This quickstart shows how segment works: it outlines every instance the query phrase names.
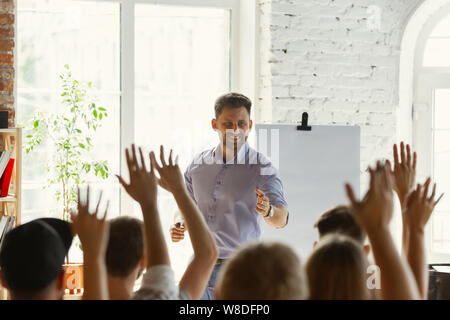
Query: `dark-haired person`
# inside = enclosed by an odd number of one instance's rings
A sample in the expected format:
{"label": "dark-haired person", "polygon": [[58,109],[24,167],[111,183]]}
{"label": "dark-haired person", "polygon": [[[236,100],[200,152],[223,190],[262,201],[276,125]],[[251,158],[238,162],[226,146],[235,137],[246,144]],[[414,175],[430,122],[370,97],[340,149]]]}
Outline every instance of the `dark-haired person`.
{"label": "dark-haired person", "polygon": [[[260,221],[264,220],[269,225],[278,228],[283,228],[288,223],[288,212],[282,184],[277,170],[265,156],[251,148],[247,143],[248,136],[253,124],[250,118],[251,102],[248,98],[241,94],[235,93],[229,93],[219,97],[215,103],[215,117],[212,121],[212,128],[219,133],[220,142],[216,147],[202,152],[195,157],[185,172],[185,179],[188,191],[200,209],[214,237],[219,250],[219,258],[214,268],[208,285],[202,297],[203,301],[214,299],[214,286],[216,277],[222,263],[239,245],[248,241],[258,239],[260,235]],[[174,242],[183,240],[185,229],[180,222],[171,227],[171,237]]]}
{"label": "dark-haired person", "polygon": [[[218,256],[218,251],[213,237],[202,215],[189,194],[185,185],[183,175],[178,165],[177,158],[173,159],[172,149],[167,160],[165,159],[163,146],[161,146],[160,153],[161,165],[159,164],[153,151],[150,154],[150,171],[147,170],[142,151],[139,147],[140,161],[138,161],[134,144],[132,144],[131,151],[127,148],[126,153],[127,164],[130,174],[130,183],[126,183],[121,176],[117,176],[121,184],[129,195],[141,205],[144,223],[146,272],[143,277],[141,286],[138,291],[134,292],[132,299],[137,300],[198,300],[201,296],[205,289],[211,273]],[[177,286],[175,281],[173,269],[171,267],[169,254],[161,225],[157,203],[157,195],[158,185],[165,189],[172,194],[187,225],[192,232],[190,239],[194,253],[194,257],[187,267]],[[159,174],[159,178],[156,177],[156,170]]]}
{"label": "dark-haired person", "polygon": [[9,290],[10,295],[12,300],[58,300],[62,299],[64,292],[64,274],[63,265],[65,257],[72,243],[73,235],[70,224],[62,220],[50,218],[37,219],[14,228],[6,234],[0,253],[0,284]]}
{"label": "dark-haired person", "polygon": [[[348,236],[360,244],[366,255],[369,255],[370,251],[370,245],[366,244],[367,235],[355,220],[353,211],[350,207],[341,205],[333,208],[322,213],[313,226],[318,229],[319,237],[319,241],[329,234],[339,234]],[[314,248],[316,248],[318,244],[317,240],[314,244]]]}
{"label": "dark-haired person", "polygon": [[108,277],[108,282],[109,298],[112,300],[127,300],[131,298],[133,293],[133,289],[136,281],[145,269],[146,265],[144,251],[144,240],[143,223],[139,220],[135,218],[124,216],[110,220],[110,229],[108,245],[106,255],[106,265]]}

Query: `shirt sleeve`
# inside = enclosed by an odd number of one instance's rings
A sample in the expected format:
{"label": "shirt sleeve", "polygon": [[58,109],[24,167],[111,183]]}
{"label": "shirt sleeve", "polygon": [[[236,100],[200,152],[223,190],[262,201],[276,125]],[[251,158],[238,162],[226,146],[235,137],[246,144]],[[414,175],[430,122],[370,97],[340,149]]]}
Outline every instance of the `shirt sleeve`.
{"label": "shirt sleeve", "polygon": [[193,190],[191,173],[190,168],[191,170],[191,164],[186,170],[184,174],[185,183],[189,194],[196,204],[197,204],[197,202],[195,198]]}
{"label": "shirt sleeve", "polygon": [[175,284],[174,273],[172,269],[169,265],[158,265],[150,268],[145,274],[143,278],[141,288],[133,294],[133,300],[178,300],[180,297],[179,287]]}
{"label": "shirt sleeve", "polygon": [[265,193],[265,194],[269,199],[271,205],[278,206],[282,206],[288,209],[288,205],[285,199],[282,182],[279,177],[278,170],[269,162],[261,167],[259,187],[258,188]]}

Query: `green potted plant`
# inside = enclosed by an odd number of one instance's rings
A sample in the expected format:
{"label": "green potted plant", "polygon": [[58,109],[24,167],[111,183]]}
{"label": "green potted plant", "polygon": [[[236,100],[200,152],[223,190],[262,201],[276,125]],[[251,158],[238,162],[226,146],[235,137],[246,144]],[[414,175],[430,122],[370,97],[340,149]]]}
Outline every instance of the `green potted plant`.
{"label": "green potted plant", "polygon": [[[24,148],[27,154],[33,151],[44,141],[53,149],[47,163],[47,183],[44,189],[53,185],[57,187],[55,193],[61,212],[62,220],[70,221],[70,210],[75,209],[77,204],[77,187],[85,182],[88,177],[94,175],[106,179],[109,175],[108,161],[96,161],[89,158],[89,154],[93,147],[93,136],[104,120],[108,116],[106,108],[98,106],[88,95],[88,90],[92,88],[92,82],[83,83],[73,79],[69,66],[65,65],[64,73],[60,75],[62,82],[62,107],[58,113],[42,112],[36,112],[29,123],[25,127],[27,134],[25,138]],[[66,288],[73,291],[74,287],[82,286],[83,279],[79,279],[78,272],[82,275],[82,265],[80,266],[81,270],[76,270],[76,266],[69,263],[68,255],[66,261]],[[77,245],[81,250],[81,244],[77,241]]]}

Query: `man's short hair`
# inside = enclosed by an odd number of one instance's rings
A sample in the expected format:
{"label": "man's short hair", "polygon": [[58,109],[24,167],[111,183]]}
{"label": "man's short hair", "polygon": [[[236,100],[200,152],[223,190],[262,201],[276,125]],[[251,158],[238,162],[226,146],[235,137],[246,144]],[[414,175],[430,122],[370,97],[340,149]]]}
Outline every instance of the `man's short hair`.
{"label": "man's short hair", "polygon": [[144,252],[143,225],[141,221],[135,218],[124,216],[110,220],[109,240],[106,255],[106,265],[108,273],[114,276],[127,277],[136,268],[143,256]]}
{"label": "man's short hair", "polygon": [[248,112],[248,113],[250,117],[251,107],[252,103],[251,103],[250,99],[243,95],[238,93],[231,92],[223,95],[216,99],[215,104],[215,112],[216,120],[220,115],[224,107],[232,108],[236,108],[245,107]]}
{"label": "man's short hair", "polygon": [[56,280],[63,270],[64,259],[72,243],[73,235],[68,222],[59,219],[49,218],[40,218],[16,227],[10,231],[5,235],[2,247],[0,253],[0,265],[5,283],[10,291],[17,295],[31,295],[36,294],[44,290],[55,280]]}
{"label": "man's short hair", "polygon": [[320,238],[326,235],[333,233],[343,234],[348,236],[352,238],[360,243],[364,244],[366,236],[365,232],[361,228],[355,219],[353,211],[350,207],[346,206],[338,206],[323,213],[314,224],[314,227],[318,228]]}

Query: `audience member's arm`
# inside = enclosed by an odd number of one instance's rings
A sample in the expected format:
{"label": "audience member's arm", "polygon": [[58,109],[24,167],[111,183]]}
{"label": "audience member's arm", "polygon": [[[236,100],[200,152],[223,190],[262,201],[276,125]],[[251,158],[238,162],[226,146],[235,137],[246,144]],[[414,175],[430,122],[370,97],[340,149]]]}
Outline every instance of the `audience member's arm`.
{"label": "audience member's arm", "polygon": [[128,185],[121,176],[117,176],[120,182],[130,196],[140,204],[143,214],[145,233],[147,260],[147,268],[158,265],[170,265],[170,261],[167,246],[164,238],[157,206],[157,182],[154,171],[154,166],[150,162],[150,171],[147,171],[143,154],[141,148],[139,148],[141,164],[138,164],[135,147],[133,143],[132,148],[132,156],[130,156],[128,148],[126,150],[126,156],[130,177],[130,182]]}
{"label": "audience member's arm", "polygon": [[98,218],[98,212],[101,196],[97,204],[96,211],[92,214],[89,213],[89,185],[87,189],[86,202],[81,202],[80,193],[78,189],[78,214],[72,213],[72,227],[75,233],[77,233],[83,246],[84,266],[84,289],[83,300],[109,300],[107,280],[107,272],[105,262],[105,258],[109,233],[109,225],[106,220],[108,205],[102,219]]}
{"label": "audience member's arm", "polygon": [[412,192],[407,201],[407,208],[404,214],[404,222],[407,226],[409,233],[408,255],[407,256],[408,261],[416,280],[420,293],[422,299],[427,299],[428,293],[428,266],[426,260],[426,253],[424,235],[424,229],[435,207],[442,197],[442,195],[435,201],[436,184],[435,184],[431,195],[428,199],[428,190],[431,180],[429,177],[424,185],[418,185],[416,190]]}
{"label": "audience member's arm", "polygon": [[346,185],[347,193],[352,205],[356,209],[355,218],[368,235],[372,247],[375,260],[381,271],[381,299],[419,299],[418,289],[412,273],[408,265],[398,253],[389,230],[389,223],[392,217],[393,211],[393,201],[392,182],[388,167],[381,165],[378,161],[376,170],[369,168],[370,176],[370,185],[369,190],[362,202],[357,202],[352,189],[350,185]]}
{"label": "audience member's arm", "polygon": [[[170,230],[171,238],[172,242],[178,242],[183,240],[184,238],[184,234],[186,230],[186,228],[183,216],[177,214],[174,218],[174,223],[171,227]],[[184,176],[186,187],[186,188],[188,192],[195,204],[196,204],[192,186],[192,178],[189,173],[189,167],[185,172]]]}
{"label": "audience member's arm", "polygon": [[[394,189],[398,196],[401,206],[402,213],[406,209],[407,198],[410,192],[414,188],[414,184],[416,171],[417,154],[414,152],[412,158],[410,147],[407,143],[406,148],[406,156],[405,153],[405,147],[403,142],[400,143],[400,162],[399,159],[397,146],[395,143],[393,148],[394,168],[391,172],[391,174],[394,179]],[[409,231],[404,221],[404,215],[402,214],[402,251],[405,257],[408,255]],[[392,164],[388,161],[387,161],[390,169]]]}
{"label": "audience member's arm", "polygon": [[200,298],[207,284],[214,265],[218,257],[218,250],[216,246],[215,241],[201,213],[188,192],[176,159],[174,164],[172,157],[172,149],[167,164],[165,160],[163,147],[161,146],[160,156],[162,167],[158,164],[153,152],[151,155],[151,161],[158,172],[160,176],[159,185],[172,193],[183,216],[185,221],[186,227],[189,231],[191,241],[194,253],[194,258],[187,268],[180,282],[180,286],[184,288],[190,295],[191,299],[195,300]]}

